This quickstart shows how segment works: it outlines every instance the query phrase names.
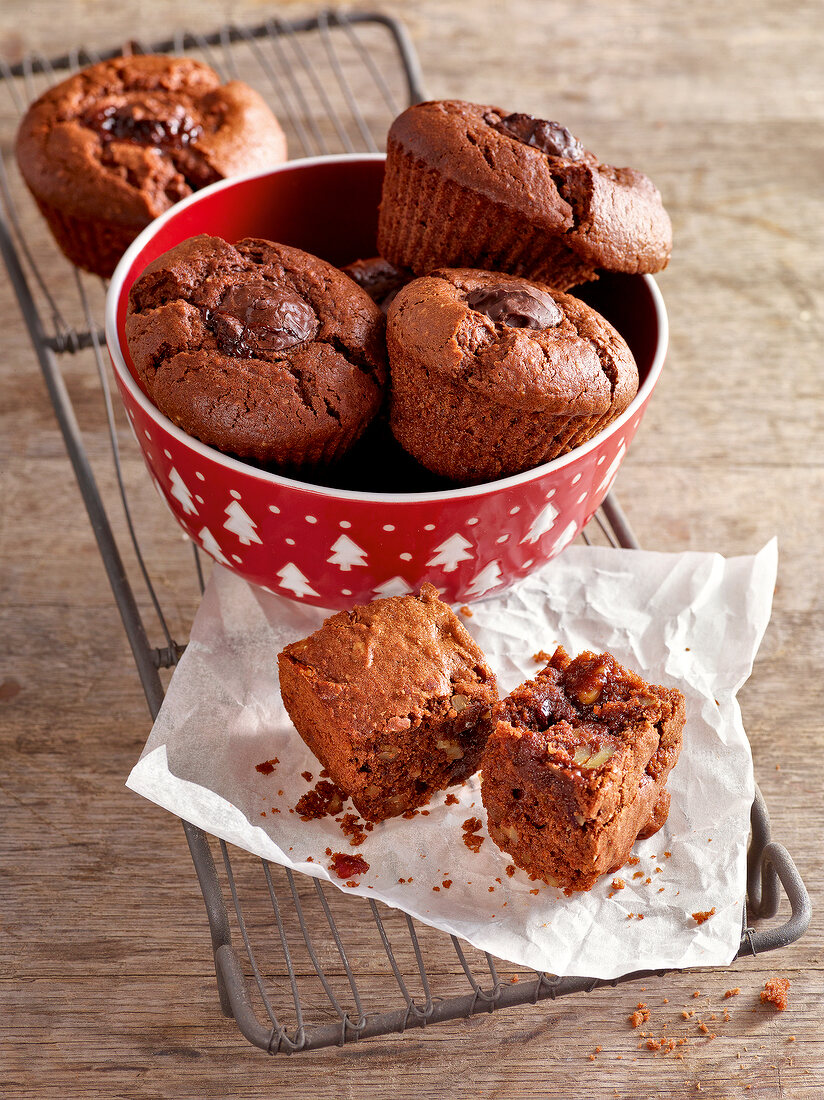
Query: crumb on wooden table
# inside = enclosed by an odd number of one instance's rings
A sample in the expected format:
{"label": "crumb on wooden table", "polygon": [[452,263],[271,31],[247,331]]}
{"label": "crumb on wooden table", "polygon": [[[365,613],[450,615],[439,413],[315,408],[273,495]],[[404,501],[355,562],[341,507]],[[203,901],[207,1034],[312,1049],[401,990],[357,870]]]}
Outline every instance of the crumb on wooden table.
{"label": "crumb on wooden table", "polygon": [[790,986],[789,980],[785,978],[770,978],[765,983],[764,988],[760,994],[760,999],[762,1003],[773,1005],[777,1011],[784,1011],[788,1006],[788,993]]}

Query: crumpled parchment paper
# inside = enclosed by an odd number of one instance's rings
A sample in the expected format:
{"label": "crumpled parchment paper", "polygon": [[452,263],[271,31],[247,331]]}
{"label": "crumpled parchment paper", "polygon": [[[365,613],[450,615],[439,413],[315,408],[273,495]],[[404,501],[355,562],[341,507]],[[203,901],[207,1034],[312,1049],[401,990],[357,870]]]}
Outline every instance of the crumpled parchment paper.
{"label": "crumpled parchment paper", "polygon": [[[729,964],[740,942],[750,808],[754,792],[752,761],[735,694],[746,679],[769,618],[777,565],[775,539],[754,556],[727,559],[707,553],[672,554],[576,546],[512,590],[473,605],[473,617],[461,619],[480,644],[497,675],[502,694],[543,667],[531,655],[562,643],[573,656],[583,649],[606,650],[650,681],[680,688],[687,700],[687,722],[681,759],[668,780],[673,802],[665,828],[633,849],[639,863],[600,880],[591,892],[568,897],[519,871],[508,876],[509,858],[486,836],[477,854],[464,845],[462,825],[471,816],[485,821],[477,776],[453,792],[459,804],[446,805],[444,791],[413,819],[394,818],[377,826],[355,850],[332,817],[306,822],[290,809],[319,779],[320,765],[293,729],[279,698],[276,655],[284,645],[317,629],[328,613],[263,592],[216,565],[194,622],[191,637],[144,750],[127,781],[131,789],[218,837],[267,859],[393,906],[503,959],[552,973],[609,979],[634,970]],[[370,866],[350,888],[330,871],[327,851],[360,854]],[[269,775],[257,771],[255,765],[276,758],[280,761]],[[691,915],[713,909],[715,914],[700,924]],[[615,891],[614,876],[626,885]]]}

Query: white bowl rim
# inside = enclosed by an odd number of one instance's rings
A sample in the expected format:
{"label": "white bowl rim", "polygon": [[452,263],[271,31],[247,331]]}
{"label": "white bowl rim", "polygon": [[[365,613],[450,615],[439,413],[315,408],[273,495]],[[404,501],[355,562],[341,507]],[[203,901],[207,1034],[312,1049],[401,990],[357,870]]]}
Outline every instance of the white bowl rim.
{"label": "white bowl rim", "polygon": [[590,440],[557,458],[517,474],[470,486],[435,491],[386,493],[341,489],[312,484],[280,474],[259,469],[212,447],[183,431],[151,403],[132,375],[123,356],[117,330],[117,309],[123,284],[135,258],[162,225],[188,207],[217,192],[247,181],[297,169],[309,168],[324,164],[386,160],[384,153],[342,154],[293,159],[267,169],[236,176],[211,184],[177,203],[150,223],[126,250],[113,273],[107,292],[105,311],[105,336],[112,362],[119,379],[142,410],[171,436],[200,456],[246,476],[252,476],[265,483],[327,498],[383,504],[420,503],[467,499],[516,488],[541,479],[582,458],[605,440],[619,433],[646,402],[660,375],[666,357],[669,335],[668,316],[661,291],[651,275],[642,275],[652,301],[658,327],[658,341],[650,368],[634,399],[620,416]]}

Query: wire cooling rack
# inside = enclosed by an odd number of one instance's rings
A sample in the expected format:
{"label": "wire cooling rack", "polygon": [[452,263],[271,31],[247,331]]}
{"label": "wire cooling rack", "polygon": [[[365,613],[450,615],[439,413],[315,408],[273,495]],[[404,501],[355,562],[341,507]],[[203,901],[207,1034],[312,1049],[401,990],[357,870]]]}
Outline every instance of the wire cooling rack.
{"label": "wire cooling rack", "polygon": [[[136,662],[153,718],[164,699],[160,669],[174,666],[184,646],[174,634],[141,540],[137,500],[145,477],[131,445],[122,411],[112,402],[101,325],[105,283],[70,267],[53,245],[8,155],[19,119],[27,104],[55,81],[88,64],[129,51],[197,55],[227,79],[241,77],[264,93],[284,126],[294,156],[382,149],[388,122],[407,105],[424,98],[417,59],[402,25],[382,14],[328,12],[289,22],[273,18],[255,27],[226,26],[209,35],[185,30],[158,44],[132,43],[103,53],[81,47],[53,60],[34,53],[15,66],[0,60],[0,130],[2,134],[0,248],[33,343]],[[270,1053],[302,1051],[551,998],[650,976],[654,971],[637,972],[607,983],[583,977],[559,977],[513,967],[387,907],[352,897],[232,848],[184,821],[184,828],[207,909],[221,1006],[251,1042]],[[766,805],[758,791],[752,808],[747,890],[739,955],[752,955],[788,945],[805,932],[811,913],[808,894],[785,847],[771,841]],[[117,488],[103,499],[81,431],[82,412],[100,427],[100,408],[70,397],[81,381],[100,393]],[[633,548],[638,545],[614,497],[609,497],[582,536],[583,540]],[[791,911],[784,923],[755,930],[749,921],[776,917],[784,889]],[[200,554],[194,546],[194,582],[202,592],[204,577]],[[133,567],[127,572],[114,527],[125,528],[125,548]],[[147,629],[139,606],[148,609],[157,622]],[[170,542],[180,534],[169,524]],[[163,639],[153,646],[150,631]]]}

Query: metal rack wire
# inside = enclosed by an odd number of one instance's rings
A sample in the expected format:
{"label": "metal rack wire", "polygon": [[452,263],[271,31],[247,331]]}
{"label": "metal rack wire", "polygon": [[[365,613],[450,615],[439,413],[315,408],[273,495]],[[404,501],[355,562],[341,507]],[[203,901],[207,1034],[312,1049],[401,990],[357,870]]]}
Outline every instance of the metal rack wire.
{"label": "metal rack wire", "polygon": [[[515,968],[388,908],[344,894],[228,847],[187,822],[183,823],[209,919],[221,1007],[253,1044],[271,1053],[307,1050],[528,1003],[650,976],[651,971],[637,972],[607,983],[583,977],[565,978]],[[10,163],[0,157],[0,248],[43,373],[134,656],[153,718],[164,699],[160,669],[174,666],[184,646],[176,639],[142,547],[131,500],[138,494],[124,469],[125,426],[112,400],[100,322],[106,284],[75,270],[59,257]],[[406,105],[424,98],[417,60],[402,25],[382,14],[327,12],[296,21],[272,19],[253,27],[226,26],[209,35],[185,30],[150,47],[140,42],[101,53],[81,47],[53,60],[33,53],[14,66],[0,59],[0,122],[3,150],[11,149],[18,120],[26,105],[56,79],[95,61],[129,51],[198,55],[228,80],[240,75],[267,96],[287,132],[291,150],[305,155],[378,150],[390,120]],[[747,890],[739,955],[762,953],[789,944],[802,935],[811,918],[808,894],[786,849],[770,840],[769,817],[759,791],[753,804]],[[104,503],[81,432],[65,375],[97,379],[126,533],[126,546],[141,584],[133,589],[113,527],[117,498]],[[638,545],[615,498],[610,497],[582,536],[583,541],[630,547]],[[755,930],[749,920],[776,917],[784,889],[792,912],[782,924]],[[153,646],[139,605],[153,612],[163,643]],[[194,547],[195,581],[202,592],[204,580],[202,560]]]}

